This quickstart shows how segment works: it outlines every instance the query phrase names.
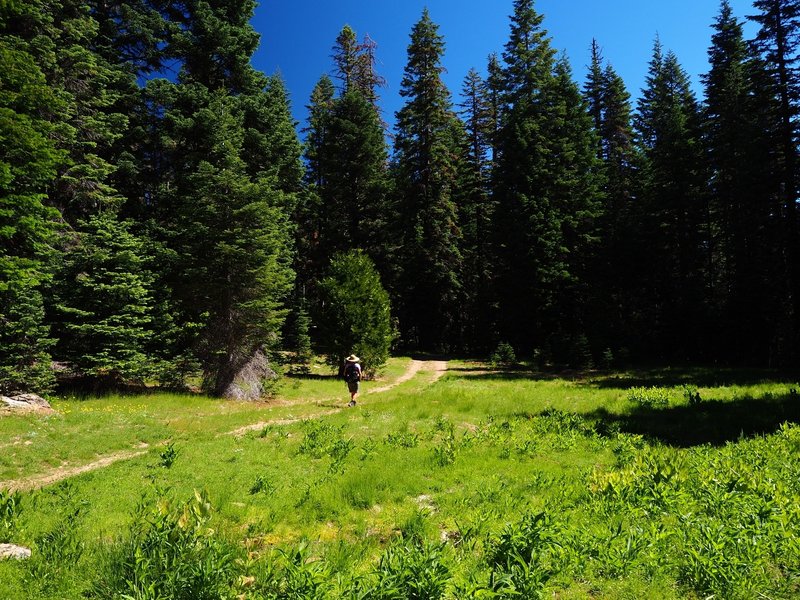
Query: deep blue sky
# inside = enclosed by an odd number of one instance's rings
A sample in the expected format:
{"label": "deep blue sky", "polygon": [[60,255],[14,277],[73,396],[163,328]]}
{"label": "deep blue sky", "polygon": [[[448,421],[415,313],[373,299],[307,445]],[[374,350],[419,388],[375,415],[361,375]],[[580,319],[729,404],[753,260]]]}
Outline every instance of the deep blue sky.
{"label": "deep blue sky", "polygon": [[[500,54],[508,37],[513,0],[262,0],[252,23],[261,36],[261,45],[254,57],[254,66],[269,74],[280,71],[289,91],[294,115],[303,127],[310,92],[321,75],[331,70],[331,48],[343,24],[349,24],[361,38],[366,33],[377,42],[378,71],[388,81],[381,93],[384,119],[391,124],[402,103],[399,91],[411,28],[426,6],[445,39],[446,48],[443,64],[447,70],[445,80],[457,103],[464,75],[473,66],[484,74],[487,58],[492,51]],[[534,7],[542,14],[554,48],[565,51],[573,67],[576,80],[583,85],[592,37],[597,39],[605,57],[623,78],[632,96],[637,97],[643,85],[656,33],[665,48],[673,50],[692,79],[696,93],[701,94],[700,75],[708,70],[707,51],[712,33],[710,27],[719,11],[719,0],[538,0]],[[729,0],[735,15],[741,18],[753,13],[752,0]],[[745,31],[750,38],[756,30],[750,23]]]}

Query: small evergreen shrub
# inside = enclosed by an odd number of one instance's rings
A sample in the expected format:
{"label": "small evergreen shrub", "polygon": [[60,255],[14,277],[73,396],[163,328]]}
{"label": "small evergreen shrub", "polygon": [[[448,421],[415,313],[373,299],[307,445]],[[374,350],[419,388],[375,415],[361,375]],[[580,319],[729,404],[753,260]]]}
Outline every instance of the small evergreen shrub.
{"label": "small evergreen shrub", "polygon": [[490,361],[493,366],[511,366],[517,363],[517,360],[515,352],[512,346],[507,342],[501,341],[490,357]]}
{"label": "small evergreen shrub", "polygon": [[332,260],[327,275],[320,283],[320,292],[323,302],[319,317],[315,318],[321,343],[327,352],[328,362],[333,368],[339,368],[344,357],[353,352],[360,357],[367,377],[373,376],[388,360],[390,346],[395,337],[392,321],[389,295],[382,285],[379,274],[372,260],[360,250],[350,253],[337,255]]}

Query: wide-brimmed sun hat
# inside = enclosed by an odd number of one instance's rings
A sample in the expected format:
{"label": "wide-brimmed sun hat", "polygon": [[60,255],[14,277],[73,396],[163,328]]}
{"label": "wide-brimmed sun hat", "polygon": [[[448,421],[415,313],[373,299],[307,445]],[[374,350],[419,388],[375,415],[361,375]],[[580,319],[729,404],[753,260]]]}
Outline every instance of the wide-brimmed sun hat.
{"label": "wide-brimmed sun hat", "polygon": [[346,361],[349,362],[359,362],[360,360],[360,358],[353,354],[352,354],[346,358]]}

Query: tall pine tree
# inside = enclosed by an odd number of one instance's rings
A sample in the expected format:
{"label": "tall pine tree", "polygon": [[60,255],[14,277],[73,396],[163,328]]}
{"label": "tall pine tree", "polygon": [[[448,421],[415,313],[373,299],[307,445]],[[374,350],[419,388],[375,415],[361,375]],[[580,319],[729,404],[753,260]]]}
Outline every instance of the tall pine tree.
{"label": "tall pine tree", "polygon": [[582,278],[598,200],[596,145],[586,107],[563,59],[556,62],[546,31],[542,27],[542,16],[536,13],[531,0],[515,0],[511,23],[511,35],[504,52],[502,120],[497,142],[497,156],[493,179],[497,205],[494,227],[496,244],[501,335],[519,349],[530,352],[534,347],[546,348],[553,344],[564,349],[562,359],[569,360],[571,343],[585,339],[583,307],[576,295],[585,283]]}
{"label": "tall pine tree", "polygon": [[223,394],[240,369],[261,350],[275,346],[285,313],[283,306],[291,285],[292,233],[287,217],[294,211],[301,173],[299,162],[300,146],[295,139],[283,85],[279,80],[268,78],[251,67],[251,58],[259,39],[249,22],[255,5],[251,0],[188,3],[174,19],[179,28],[172,38],[168,53],[180,61],[181,68],[176,82],[150,82],[153,101],[150,109],[159,128],[159,139],[150,169],[159,176],[153,202],[159,230],[171,257],[163,284],[171,287],[177,310],[175,320],[194,336],[184,340],[200,359],[207,391]]}
{"label": "tall pine tree", "polygon": [[316,292],[316,286],[334,255],[356,249],[364,250],[377,266],[385,281],[391,281],[392,257],[397,245],[390,234],[390,227],[395,221],[388,191],[389,184],[387,167],[388,155],[383,124],[375,104],[375,88],[382,81],[374,71],[374,45],[358,44],[355,32],[345,25],[333,46],[334,74],[341,83],[338,98],[330,77],[324,76],[315,87],[311,97],[305,147],[307,195],[299,212],[300,228],[298,232],[301,284],[306,288],[313,314],[319,302]]}
{"label": "tall pine tree", "polygon": [[780,195],[782,222],[780,241],[786,264],[786,276],[788,281],[789,331],[788,338],[778,351],[781,360],[792,360],[796,363],[800,354],[800,268],[800,230],[797,213],[798,187],[800,180],[798,154],[798,115],[800,111],[800,84],[798,80],[798,51],[800,47],[800,0],[756,0],[753,5],[760,13],[749,17],[760,26],[755,41],[755,46],[763,58],[770,76],[773,94],[777,103],[773,125],[776,135],[775,174],[780,184]]}
{"label": "tall pine tree", "polygon": [[627,346],[628,340],[637,336],[638,315],[637,304],[638,290],[635,266],[636,249],[634,232],[639,224],[632,218],[636,192],[637,157],[634,145],[630,97],[622,80],[610,64],[603,64],[599,45],[593,40],[591,51],[591,60],[584,92],[596,134],[598,156],[601,160],[602,208],[598,226],[598,250],[591,270],[593,315],[592,336],[601,346],[618,352]]}
{"label": "tall pine tree", "polygon": [[459,276],[461,261],[455,192],[458,172],[459,148],[463,131],[453,110],[450,95],[441,78],[444,41],[426,9],[412,29],[407,62],[401,84],[401,96],[407,100],[396,116],[395,156],[396,187],[403,217],[401,287],[403,291],[399,313],[403,341],[410,345],[432,350],[446,348],[450,342],[458,310],[457,303],[460,286]]}
{"label": "tall pine tree", "polygon": [[713,254],[713,302],[720,328],[717,347],[727,358],[740,362],[770,363],[785,325],[785,300],[789,291],[782,284],[783,260],[773,241],[781,238],[779,192],[774,169],[774,129],[769,123],[777,104],[759,83],[765,80],[764,64],[753,54],[743,35],[743,25],[734,17],[728,1],[724,0],[713,28],[712,44],[709,50],[710,72],[702,78],[705,85],[704,128],[711,177],[710,184],[711,247]]}
{"label": "tall pine tree", "polygon": [[651,345],[647,350],[662,358],[699,358],[708,338],[708,320],[706,311],[708,296],[708,215],[699,109],[687,76],[672,51],[664,55],[659,41],[655,45],[645,88],[637,106],[636,127],[644,160],[642,197],[638,205],[641,224],[638,255],[642,260],[639,270],[640,284],[650,310],[645,318]]}
{"label": "tall pine tree", "polygon": [[491,138],[494,127],[489,92],[486,84],[475,69],[471,69],[465,77],[462,89],[462,101],[459,106],[466,134],[457,189],[458,218],[461,231],[461,242],[462,267],[460,276],[462,295],[460,316],[461,345],[464,350],[485,351],[491,346],[494,337],[492,321],[494,307],[490,226],[494,210],[490,189]]}

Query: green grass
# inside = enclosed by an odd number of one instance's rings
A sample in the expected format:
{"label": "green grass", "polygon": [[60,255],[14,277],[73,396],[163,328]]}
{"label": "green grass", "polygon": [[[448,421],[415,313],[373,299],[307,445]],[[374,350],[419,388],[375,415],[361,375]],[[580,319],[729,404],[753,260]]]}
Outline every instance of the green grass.
{"label": "green grass", "polygon": [[[561,377],[522,370],[490,371],[483,365],[451,360],[448,374],[434,384],[426,372],[386,392],[362,395],[357,409],[340,409],[348,398],[342,381],[319,376],[288,379],[271,403],[247,404],[176,395],[53,401],[58,414],[0,419],[0,480],[35,475],[67,461],[73,465],[144,442],[150,444],[146,454],[21,496],[21,511],[8,509],[0,535],[35,548],[32,561],[0,564],[0,598],[50,598],[119,597],[120,585],[141,584],[137,598],[156,598],[142,591],[159,564],[195,562],[219,567],[190,573],[174,567],[175,586],[203,597],[288,598],[689,598],[792,598],[800,593],[800,406],[795,383],[773,373],[694,369]],[[125,548],[147,547],[154,555],[126,571]],[[631,388],[659,388],[660,404],[641,402]],[[384,377],[390,382],[408,366],[408,359],[393,359]],[[228,433],[249,424],[281,421],[235,436]],[[687,389],[700,393],[700,401],[690,404]]]}

